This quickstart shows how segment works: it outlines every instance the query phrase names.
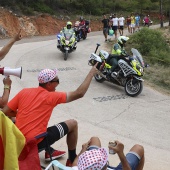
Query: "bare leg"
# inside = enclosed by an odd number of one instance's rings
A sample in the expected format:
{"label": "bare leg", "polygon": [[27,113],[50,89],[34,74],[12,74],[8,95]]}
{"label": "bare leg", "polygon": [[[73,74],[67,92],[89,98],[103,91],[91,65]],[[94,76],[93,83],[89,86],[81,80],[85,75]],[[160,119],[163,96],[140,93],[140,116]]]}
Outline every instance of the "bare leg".
{"label": "bare leg", "polygon": [[143,170],[145,160],[144,155],[144,150],[143,146],[137,144],[135,145],[129,150],[132,151],[138,154],[141,158],[141,159],[138,166],[137,166],[136,170]]}
{"label": "bare leg", "polygon": [[99,138],[97,137],[91,137],[90,141],[89,146],[94,145],[100,147],[101,147],[101,143]]}
{"label": "bare leg", "polygon": [[117,30],[115,30],[115,39],[117,39]]}
{"label": "bare leg", "polygon": [[72,150],[76,149],[78,136],[78,125],[76,120],[72,119],[65,121],[66,125],[67,124],[69,131],[67,135],[67,139],[65,140],[67,140],[68,150]]}
{"label": "bare leg", "polygon": [[121,29],[119,29],[119,31],[120,37],[122,34],[121,33]]}
{"label": "bare leg", "polygon": [[131,33],[131,27],[129,25],[128,28],[129,33]]}

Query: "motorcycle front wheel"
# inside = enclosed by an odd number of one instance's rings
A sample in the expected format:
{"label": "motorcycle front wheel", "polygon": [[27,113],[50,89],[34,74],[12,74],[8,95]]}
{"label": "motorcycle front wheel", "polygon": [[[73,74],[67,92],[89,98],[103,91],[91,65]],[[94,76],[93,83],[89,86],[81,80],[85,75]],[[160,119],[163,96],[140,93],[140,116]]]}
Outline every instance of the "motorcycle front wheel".
{"label": "motorcycle front wheel", "polygon": [[101,83],[105,81],[105,77],[104,79],[101,75],[97,74],[94,76],[94,77],[97,82]]}
{"label": "motorcycle front wheel", "polygon": [[125,88],[125,91],[128,96],[134,97],[138,95],[142,92],[143,88],[143,82],[135,79],[131,79],[127,80],[127,81],[124,88]]}
{"label": "motorcycle front wheel", "polygon": [[64,60],[67,60],[68,56],[68,50],[65,51]]}

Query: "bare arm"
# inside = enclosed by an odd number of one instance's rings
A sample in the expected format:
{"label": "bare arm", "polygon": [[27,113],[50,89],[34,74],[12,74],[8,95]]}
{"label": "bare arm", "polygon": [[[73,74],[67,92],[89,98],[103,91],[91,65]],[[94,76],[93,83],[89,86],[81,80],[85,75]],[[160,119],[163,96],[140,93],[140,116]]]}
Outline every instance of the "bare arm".
{"label": "bare arm", "polygon": [[92,68],[81,85],[74,91],[72,92],[68,92],[67,97],[67,103],[78,99],[83,97],[88,89],[90,85],[91,81],[93,77],[98,71],[96,67],[98,63],[96,65],[92,67]]}
{"label": "bare arm", "polygon": [[0,52],[0,60],[2,60],[6,55],[9,51],[15,42],[20,40],[21,38],[21,29],[20,29],[17,35],[14,36],[8,43],[8,44],[3,47]]}
{"label": "bare arm", "polygon": [[7,105],[2,109],[2,111],[6,116],[11,117],[16,117],[17,111],[15,111],[11,110]]}
{"label": "bare arm", "polygon": [[7,103],[9,98],[11,86],[12,82],[10,78],[8,77],[7,77],[3,79],[4,89],[4,91],[2,97],[0,97],[0,108],[3,108]]}
{"label": "bare arm", "polygon": [[113,149],[115,153],[117,153],[122,164],[122,169],[125,170],[131,170],[131,168],[127,160],[126,159],[126,158],[123,151],[124,149],[124,145],[118,141],[116,141],[117,145],[113,147],[114,146],[109,146],[109,148]]}

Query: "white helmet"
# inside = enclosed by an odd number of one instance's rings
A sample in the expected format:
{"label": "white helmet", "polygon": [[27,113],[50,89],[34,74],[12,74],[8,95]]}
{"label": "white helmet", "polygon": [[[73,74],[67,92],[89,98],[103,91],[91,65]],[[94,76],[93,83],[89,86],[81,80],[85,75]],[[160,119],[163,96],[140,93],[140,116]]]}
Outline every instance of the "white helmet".
{"label": "white helmet", "polygon": [[129,40],[129,37],[123,36],[119,36],[118,41],[118,43],[123,44],[127,43],[125,42]]}

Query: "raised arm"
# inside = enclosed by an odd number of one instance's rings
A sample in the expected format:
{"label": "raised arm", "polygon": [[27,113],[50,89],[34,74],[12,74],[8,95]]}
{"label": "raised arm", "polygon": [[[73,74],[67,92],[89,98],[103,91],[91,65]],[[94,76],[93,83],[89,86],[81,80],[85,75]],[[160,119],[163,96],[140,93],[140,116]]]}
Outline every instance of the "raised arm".
{"label": "raised arm", "polygon": [[90,71],[83,82],[75,91],[69,92],[67,94],[67,102],[70,102],[78,99],[83,97],[88,89],[90,85],[91,81],[93,77],[98,71],[96,67],[98,63],[96,63],[96,65],[92,67]]}
{"label": "raised arm", "polygon": [[2,60],[6,55],[9,51],[15,42],[20,40],[21,38],[21,28],[18,33],[19,34],[17,34],[3,47],[0,51],[0,60]]}

